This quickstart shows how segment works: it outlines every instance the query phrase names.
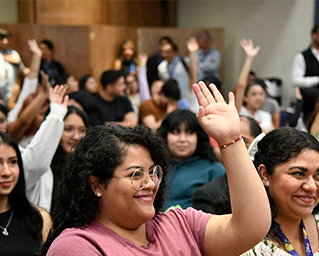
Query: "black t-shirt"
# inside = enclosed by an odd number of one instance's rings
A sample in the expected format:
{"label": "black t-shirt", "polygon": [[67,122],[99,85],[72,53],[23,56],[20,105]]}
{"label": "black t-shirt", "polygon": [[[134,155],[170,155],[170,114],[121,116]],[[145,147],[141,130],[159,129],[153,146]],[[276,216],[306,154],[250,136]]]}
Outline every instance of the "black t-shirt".
{"label": "black t-shirt", "polygon": [[100,106],[102,110],[104,115],[105,121],[110,121],[119,122],[123,121],[125,114],[133,111],[133,109],[130,102],[127,97],[120,97],[122,96],[117,97],[111,102],[106,101],[98,94],[95,95],[97,102]]}
{"label": "black t-shirt", "polygon": [[[8,228],[9,235],[5,237],[2,233],[3,229],[0,229],[0,255],[28,255],[32,256],[36,252],[39,250],[36,242],[32,238],[25,230],[21,221],[18,217],[16,212],[14,212],[12,218],[11,222]],[[12,209],[0,214],[0,224],[3,228],[7,225],[9,219],[12,212]]]}

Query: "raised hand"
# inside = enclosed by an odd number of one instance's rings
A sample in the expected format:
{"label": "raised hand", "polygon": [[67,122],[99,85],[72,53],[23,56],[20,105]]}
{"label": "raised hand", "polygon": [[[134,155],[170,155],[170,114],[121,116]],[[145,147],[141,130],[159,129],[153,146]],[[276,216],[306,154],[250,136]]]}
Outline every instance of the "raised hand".
{"label": "raised hand", "polygon": [[258,46],[254,47],[253,41],[250,39],[242,39],[240,42],[240,46],[242,47],[245,52],[247,57],[253,58],[257,55],[260,50],[260,47]]}
{"label": "raised hand", "polygon": [[188,39],[186,43],[186,44],[188,51],[192,53],[192,52],[196,52],[199,48],[199,45],[195,37],[192,37]]}
{"label": "raised hand", "polygon": [[37,43],[35,39],[29,39],[28,42],[29,48],[32,53],[38,55],[38,56],[42,56],[42,52]]}
{"label": "raised hand", "polygon": [[65,95],[66,91],[65,87],[62,85],[56,85],[53,89],[51,86],[50,90],[49,97],[51,103],[56,103],[62,106],[63,107],[67,108],[69,99],[68,95]]}
{"label": "raised hand", "polygon": [[148,57],[149,56],[145,53],[141,53],[138,55],[138,59],[140,63],[139,62],[140,66],[141,66],[145,67],[147,63]]}
{"label": "raised hand", "polygon": [[212,137],[221,145],[226,144],[240,136],[240,125],[239,116],[237,111],[235,107],[234,95],[231,91],[229,94],[229,105],[225,102],[223,97],[214,84],[210,84],[210,88],[214,94],[212,95],[209,90],[206,86],[204,82],[199,82],[198,84],[194,84],[193,88],[197,98],[200,107],[197,115],[197,119],[200,124],[207,134]]}

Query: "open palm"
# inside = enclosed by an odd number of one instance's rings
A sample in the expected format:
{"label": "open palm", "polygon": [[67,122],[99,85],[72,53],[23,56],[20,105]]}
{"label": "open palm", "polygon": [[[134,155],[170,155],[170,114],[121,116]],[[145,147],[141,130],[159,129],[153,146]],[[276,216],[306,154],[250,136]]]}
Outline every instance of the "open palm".
{"label": "open palm", "polygon": [[199,112],[197,116],[198,121],[207,134],[215,139],[221,145],[228,143],[234,139],[239,137],[240,133],[240,127],[239,116],[234,104],[234,97],[233,93],[229,93],[229,105],[225,102],[223,97],[216,87],[212,84],[210,85],[213,95],[210,92],[206,86],[203,82],[198,82],[200,83],[194,85],[194,91],[196,95],[198,102],[200,106]]}
{"label": "open palm", "polygon": [[252,57],[252,58],[256,57],[260,50],[260,47],[258,46],[254,47],[253,41],[250,39],[242,39],[240,42],[241,47],[242,47],[245,52],[247,57]]}

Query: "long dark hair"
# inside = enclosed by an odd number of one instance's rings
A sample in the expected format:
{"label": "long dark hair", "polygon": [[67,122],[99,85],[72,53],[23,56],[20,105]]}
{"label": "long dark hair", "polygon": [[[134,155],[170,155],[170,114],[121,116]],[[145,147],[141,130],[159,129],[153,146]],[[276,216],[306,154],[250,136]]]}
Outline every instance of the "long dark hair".
{"label": "long dark hair", "polygon": [[[98,198],[94,194],[88,181],[91,174],[99,179],[101,184],[103,184],[107,187],[108,183],[113,177],[114,170],[123,163],[127,153],[128,146],[133,145],[140,145],[144,147],[149,151],[154,162],[162,167],[163,171],[163,178],[166,174],[168,165],[168,152],[164,140],[161,138],[150,129],[144,126],[126,127],[118,125],[106,125],[93,127],[80,141],[70,155],[62,184],[61,190],[58,196],[56,214],[53,219],[53,225],[46,243],[43,245],[43,254],[45,255],[54,239],[65,229],[75,227],[85,228],[93,221],[95,213],[99,210]],[[165,183],[165,179],[163,179],[158,190],[154,203],[154,207],[157,213],[161,208],[163,203]]]}
{"label": "long dark hair", "polygon": [[24,171],[21,154],[18,145],[10,135],[4,132],[0,131],[0,145],[4,144],[12,147],[15,151],[17,156],[19,169],[19,175],[18,182],[9,195],[9,200],[14,210],[14,214],[22,221],[23,227],[27,233],[31,236],[33,240],[37,242],[38,246],[40,247],[42,243],[42,231],[43,223],[42,216],[36,208],[31,205],[26,196],[26,189]]}
{"label": "long dark hair", "polygon": [[181,124],[185,124],[186,128],[197,134],[197,146],[195,151],[193,155],[196,156],[200,156],[212,162],[219,161],[215,154],[213,149],[209,142],[209,138],[208,136],[199,124],[196,118],[195,114],[188,110],[179,109],[172,112],[165,117],[160,128],[159,127],[158,133],[163,137],[166,142],[168,133],[179,127]]}

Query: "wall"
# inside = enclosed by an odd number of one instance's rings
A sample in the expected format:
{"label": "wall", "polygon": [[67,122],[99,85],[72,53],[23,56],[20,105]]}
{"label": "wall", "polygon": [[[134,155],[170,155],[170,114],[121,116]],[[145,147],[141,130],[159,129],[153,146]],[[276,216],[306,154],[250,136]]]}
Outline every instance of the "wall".
{"label": "wall", "polygon": [[17,5],[17,0],[0,0],[0,23],[14,23],[18,22]]}
{"label": "wall", "polygon": [[291,87],[291,71],[292,61],[295,53],[306,48],[311,43],[310,32],[313,25],[314,15],[314,0],[301,1],[297,0],[283,1],[270,1],[266,0],[260,1],[191,1],[179,0],[177,7],[177,25],[180,27],[223,27],[225,30],[224,82],[224,88],[230,90],[235,86],[239,74],[245,57],[243,52],[239,45],[240,39],[245,37],[253,39],[255,43],[261,46],[261,50],[258,56],[253,63],[253,68],[260,77],[280,77],[283,81],[283,105],[287,106],[290,101],[290,97],[295,95]]}

